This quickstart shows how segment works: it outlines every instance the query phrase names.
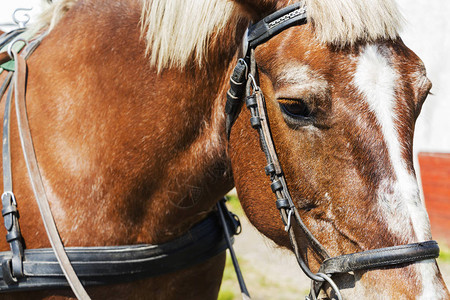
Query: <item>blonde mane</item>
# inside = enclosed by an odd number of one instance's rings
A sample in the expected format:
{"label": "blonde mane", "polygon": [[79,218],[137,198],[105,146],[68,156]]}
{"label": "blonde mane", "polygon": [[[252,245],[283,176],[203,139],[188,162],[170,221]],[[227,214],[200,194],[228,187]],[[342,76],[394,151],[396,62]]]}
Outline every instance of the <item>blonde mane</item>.
{"label": "blonde mane", "polygon": [[[151,64],[160,70],[167,67],[184,67],[193,57],[200,66],[204,61],[208,51],[209,42],[219,33],[232,18],[240,17],[240,7],[232,0],[141,0],[143,5],[141,16],[141,27],[142,37],[146,40],[147,46],[146,52],[150,58]],[[308,21],[312,24],[319,41],[341,47],[359,42],[371,42],[381,39],[395,39],[403,20],[394,0],[305,0],[301,1],[289,0],[289,2],[302,2],[307,8]],[[59,0],[50,5],[40,17],[36,28],[48,27],[52,29],[62,17],[78,0]]]}
{"label": "blonde mane", "polygon": [[348,45],[352,45],[358,42],[373,42],[380,39],[394,39],[398,37],[398,32],[404,21],[403,17],[400,13],[394,0],[305,0],[309,22],[314,26],[315,32],[318,38],[321,42],[342,47]]}
{"label": "blonde mane", "polygon": [[64,0],[56,1],[50,4],[47,0],[41,0],[42,9],[42,13],[38,16],[36,21],[30,29],[32,31],[38,31],[44,28],[48,28],[51,31],[54,27],[70,8],[72,8],[78,0]]}
{"label": "blonde mane", "polygon": [[223,0],[196,0],[192,1],[184,0],[143,0],[144,5],[141,17],[141,28],[147,42],[147,51],[150,55],[151,63],[159,69],[166,67],[183,67],[191,59],[193,53],[197,63],[201,65],[206,55],[212,34],[220,32],[234,14],[237,6],[233,1]]}

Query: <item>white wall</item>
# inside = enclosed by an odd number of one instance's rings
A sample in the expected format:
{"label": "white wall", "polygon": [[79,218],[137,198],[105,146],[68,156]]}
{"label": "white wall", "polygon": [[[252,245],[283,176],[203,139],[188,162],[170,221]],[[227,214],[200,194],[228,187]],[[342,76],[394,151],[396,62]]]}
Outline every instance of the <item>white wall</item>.
{"label": "white wall", "polygon": [[[0,7],[0,29],[5,30],[5,31],[14,28],[10,26],[5,26],[5,24],[9,24],[13,22],[12,16],[16,8],[33,8],[31,12],[26,12],[32,17],[39,13],[41,5],[41,0],[1,0]],[[24,20],[20,17],[24,14],[19,12],[17,16],[19,20]]]}
{"label": "white wall", "polygon": [[424,62],[427,69],[428,76],[431,80],[433,84],[432,93],[424,105],[421,115],[418,120],[416,129],[415,140],[415,153],[422,151],[450,152],[450,32],[450,1],[446,0],[397,0],[404,15],[407,20],[402,36],[405,44],[413,50]]}
{"label": "white wall", "polygon": [[[432,91],[434,95],[429,97],[423,108],[422,113],[417,123],[415,139],[415,152],[424,151],[450,152],[450,106],[450,4],[450,0],[396,0],[407,21],[402,32],[402,37],[405,43],[422,58],[428,71],[428,75],[433,83]],[[38,14],[41,0],[2,0],[0,7],[0,23],[12,22],[11,15],[16,7],[33,7],[32,15]]]}

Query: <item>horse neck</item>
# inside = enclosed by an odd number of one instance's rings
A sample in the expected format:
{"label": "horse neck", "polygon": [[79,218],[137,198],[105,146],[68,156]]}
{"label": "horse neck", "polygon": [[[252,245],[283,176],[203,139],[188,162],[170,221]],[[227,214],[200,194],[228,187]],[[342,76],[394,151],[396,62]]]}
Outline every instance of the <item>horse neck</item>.
{"label": "horse neck", "polygon": [[238,26],[237,35],[241,38],[246,26],[242,21],[238,24],[231,22],[224,31],[212,40],[204,65],[200,66],[193,64],[183,69],[175,71],[162,71],[158,80],[169,82],[178,82],[176,89],[183,94],[178,96],[174,94],[168,101],[172,102],[182,101],[183,105],[178,113],[174,112],[174,122],[183,122],[181,126],[184,130],[173,130],[169,134],[178,134],[182,142],[177,145],[177,151],[172,160],[167,163],[171,165],[166,172],[168,176],[158,185],[164,187],[156,194],[159,199],[151,202],[163,202],[168,213],[165,228],[176,230],[175,224],[179,226],[179,231],[185,230],[188,225],[196,222],[205,216],[214,207],[215,203],[229,191],[234,185],[231,173],[231,165],[228,155],[228,143],[225,131],[225,110],[226,92],[229,86],[229,80],[237,58],[236,35],[229,32],[235,32]]}
{"label": "horse neck", "polygon": [[[236,34],[243,36],[245,24],[238,21],[231,21],[221,33],[215,34],[212,39],[205,59],[201,66],[193,62],[181,69],[166,69],[157,74],[151,75],[152,85],[146,98],[152,98],[151,111],[155,106],[167,108],[161,112],[164,125],[158,128],[164,139],[162,147],[156,147],[154,142],[150,148],[149,157],[164,157],[159,165],[152,167],[160,172],[157,181],[150,179],[151,184],[156,188],[152,190],[147,209],[150,214],[145,219],[142,228],[152,228],[155,240],[159,242],[180,234],[211,211],[217,201],[233,187],[230,162],[227,153],[227,141],[225,133],[225,108],[226,93],[236,53]],[[148,86],[147,78],[141,86]],[[159,229],[153,225],[158,224]],[[158,92],[154,91],[157,86]]]}
{"label": "horse neck", "polygon": [[[237,24],[231,22],[226,29],[212,39],[209,53],[201,67],[193,63],[182,69],[166,69],[158,73],[150,65],[139,30],[140,6],[134,1],[119,0],[114,6],[91,0],[73,7],[50,34],[29,61],[30,76],[27,97],[30,104],[29,115],[47,115],[46,122],[35,123],[33,131],[43,133],[33,137],[50,200],[58,209],[55,216],[59,231],[69,246],[145,243],[158,243],[173,239],[207,214],[221,197],[233,187],[226,141],[224,108],[229,77],[237,46],[234,34]],[[33,206],[32,193],[25,184],[15,186],[23,192],[22,198]],[[32,224],[25,224],[36,212],[23,212],[24,231],[37,231]],[[42,242],[28,239],[30,246],[40,247]],[[56,145],[46,143],[44,136],[52,136]],[[96,210],[96,218],[82,218],[89,215]],[[51,95],[42,96],[41,90],[51,91]],[[68,167],[62,171],[61,160]]]}

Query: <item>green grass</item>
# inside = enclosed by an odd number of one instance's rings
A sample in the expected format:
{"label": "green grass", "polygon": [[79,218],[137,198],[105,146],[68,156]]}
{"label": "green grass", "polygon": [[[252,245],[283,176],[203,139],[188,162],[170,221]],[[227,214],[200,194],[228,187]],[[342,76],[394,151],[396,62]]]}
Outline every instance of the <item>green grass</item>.
{"label": "green grass", "polygon": [[232,261],[230,257],[227,252],[226,262],[223,276],[223,280],[235,280],[236,278],[236,276]]}
{"label": "green grass", "polygon": [[231,300],[235,299],[235,294],[234,292],[227,289],[222,289],[221,287],[221,289],[218,296],[218,300]]}
{"label": "green grass", "polygon": [[439,243],[440,249],[440,254],[438,260],[438,262],[449,263],[450,261],[450,250],[449,246],[444,243],[440,242],[442,243]]}
{"label": "green grass", "polygon": [[227,197],[228,201],[226,202],[228,207],[230,210],[231,211],[237,215],[242,216],[244,213],[240,203],[238,197],[234,195],[227,195]]}
{"label": "green grass", "polygon": [[232,261],[229,255],[227,254],[225,267],[221,285],[218,297],[218,300],[231,300],[235,299],[236,295],[235,293],[236,287],[234,286],[237,281],[236,275],[234,269]]}

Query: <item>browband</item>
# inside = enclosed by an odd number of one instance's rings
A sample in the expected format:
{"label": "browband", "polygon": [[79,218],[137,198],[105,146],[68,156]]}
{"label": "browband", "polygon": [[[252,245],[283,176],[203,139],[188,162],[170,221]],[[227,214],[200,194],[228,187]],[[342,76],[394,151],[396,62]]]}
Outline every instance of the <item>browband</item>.
{"label": "browband", "polygon": [[248,47],[253,48],[265,42],[282,31],[292,26],[305,24],[307,20],[306,8],[299,3],[294,4],[279,10],[272,14],[266,17],[260,21],[250,26],[248,30]]}

